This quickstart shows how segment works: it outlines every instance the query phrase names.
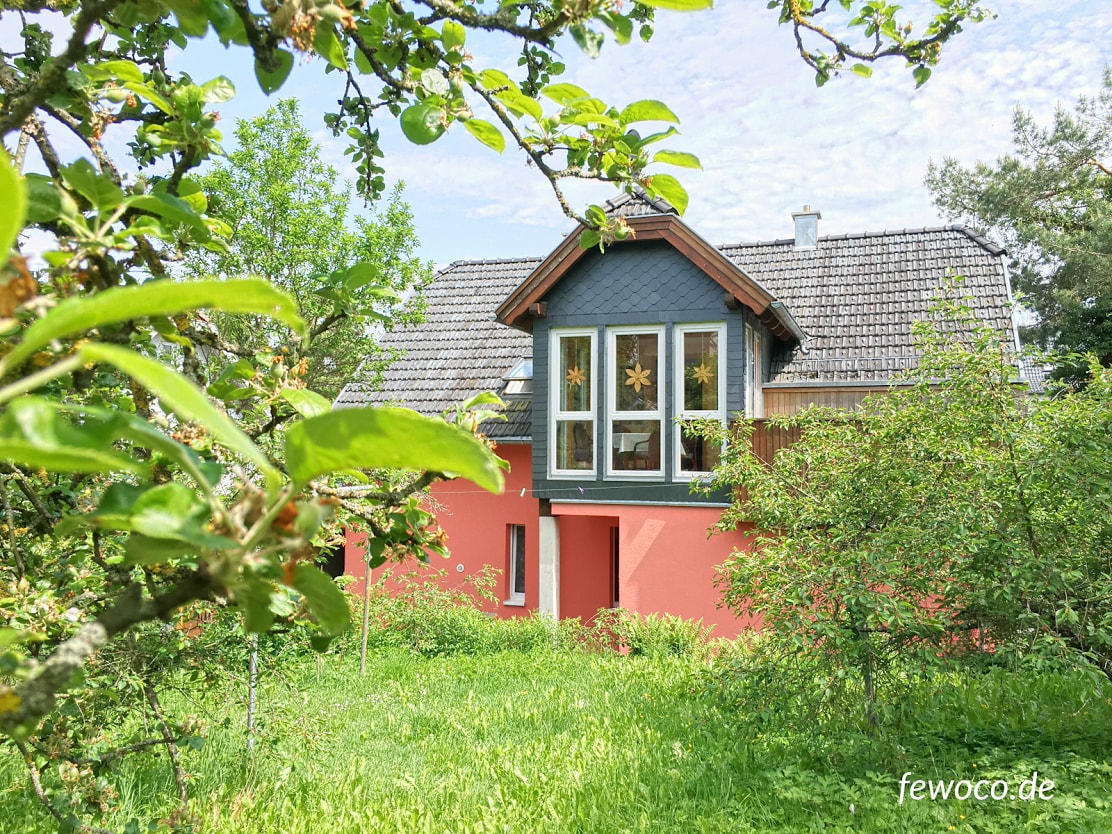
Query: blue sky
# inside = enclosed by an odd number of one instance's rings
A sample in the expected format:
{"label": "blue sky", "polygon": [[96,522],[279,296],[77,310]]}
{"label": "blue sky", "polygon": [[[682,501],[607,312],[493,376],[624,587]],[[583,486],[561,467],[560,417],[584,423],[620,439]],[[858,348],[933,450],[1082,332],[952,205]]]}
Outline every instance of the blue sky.
{"label": "blue sky", "polygon": [[[656,37],[648,44],[606,45],[597,60],[586,59],[570,41],[564,47],[569,79],[614,105],[642,98],[661,98],[681,117],[681,132],[668,146],[696,153],[704,171],[676,170],[692,196],[685,220],[713,244],[790,237],[792,213],[807,203],[823,211],[820,234],[928,226],[942,223],[922,183],[929,161],[951,155],[964,163],[994,158],[1010,149],[1011,113],[1018,104],[1046,121],[1056,105],[1072,106],[1079,94],[1093,94],[1099,87],[1104,66],[1112,62],[1112,3],[1090,0],[1000,0],[997,20],[971,26],[947,47],[942,62],[926,86],[916,91],[909,73],[895,62],[878,66],[871,80],[847,74],[820,89],[796,53],[790,29],[780,28],[762,0],[720,0],[713,11],[693,14],[658,13]],[[411,146],[391,120],[381,122],[389,181],[405,180],[425,256],[442,266],[456,259],[546,255],[572,227],[560,212],[546,182],[509,148],[500,157],[457,128],[430,147]],[[247,55],[205,41],[172,60],[172,67],[188,69],[198,82],[223,73],[236,82],[238,97],[221,108],[229,143],[235,118],[259,114],[270,103],[255,85]],[[321,119],[343,89],[339,75],[325,75],[321,60],[299,63],[279,95],[299,98],[308,128],[322,144],[325,158],[345,175],[344,141],[333,139]],[[511,68],[516,56],[495,38],[470,39],[475,66]],[[613,192],[596,186],[572,189],[571,198],[578,205],[607,198]],[[13,37],[14,19],[8,14],[0,23],[0,44]]]}

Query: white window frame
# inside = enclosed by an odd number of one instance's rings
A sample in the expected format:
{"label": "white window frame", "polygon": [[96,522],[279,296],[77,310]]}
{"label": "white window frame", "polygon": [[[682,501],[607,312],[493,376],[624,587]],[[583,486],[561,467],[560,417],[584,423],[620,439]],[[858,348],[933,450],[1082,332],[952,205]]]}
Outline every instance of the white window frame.
{"label": "white window frame", "polygon": [[[507,549],[508,559],[507,582],[507,597],[503,604],[514,606],[525,606],[525,591],[517,592],[516,588],[518,577],[516,568],[517,564],[517,555],[516,544],[519,540],[515,533],[517,529],[521,530],[520,544],[523,570],[526,563],[527,555],[526,541],[527,531],[525,524],[508,524],[507,529]],[[520,577],[523,581],[526,576]]]}
{"label": "white window frame", "polygon": [[[676,324],[673,329],[673,355],[674,359],[673,384],[676,417],[679,421],[700,418],[714,418],[725,424],[726,420],[727,368],[727,328],[724,322]],[[684,407],[684,335],[693,332],[716,332],[718,341],[717,396],[718,408],[711,410],[689,410]],[[681,442],[682,424],[676,421],[672,433],[673,455],[673,481],[689,481],[706,478],[710,471],[685,471],[681,470],[682,448]]]}
{"label": "white window frame", "polygon": [[761,355],[762,349],[762,342],[760,333],[757,328],[746,322],[744,327],[745,335],[745,414],[747,418],[756,419],[764,417],[764,402],[762,386],[763,359]]}
{"label": "white window frame", "polygon": [[[664,476],[668,434],[665,430],[664,417],[668,391],[665,375],[667,346],[664,325],[632,325],[607,327],[607,343],[606,360],[603,364],[607,382],[607,406],[605,415],[606,459],[606,479],[635,480],[661,480]],[[617,338],[622,335],[651,335],[657,335],[658,345],[657,365],[654,370],[656,378],[658,406],[654,411],[617,411],[617,375],[616,346]],[[613,468],[613,425],[614,421],[657,421],[660,425],[660,468],[656,470],[617,470]]]}
{"label": "white window frame", "polygon": [[[596,347],[597,328],[555,328],[549,331],[549,350],[550,354],[549,369],[549,436],[548,463],[549,477],[555,479],[594,479],[598,470],[597,451],[598,423],[597,408],[598,388],[601,377]],[[562,402],[561,390],[563,379],[560,373],[560,339],[567,337],[585,337],[590,338],[591,371],[589,412],[564,411],[559,407]],[[558,421],[579,421],[589,421],[592,425],[592,465],[590,469],[557,469],[557,427]]]}

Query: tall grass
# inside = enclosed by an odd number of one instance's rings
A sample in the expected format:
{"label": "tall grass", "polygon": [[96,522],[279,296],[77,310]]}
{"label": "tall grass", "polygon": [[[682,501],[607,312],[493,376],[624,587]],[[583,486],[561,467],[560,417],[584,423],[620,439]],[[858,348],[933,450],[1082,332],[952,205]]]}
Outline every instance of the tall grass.
{"label": "tall grass", "polygon": [[[261,725],[253,753],[246,752],[241,690],[214,691],[202,705],[212,725],[205,748],[187,755],[195,830],[220,834],[336,834],[340,832],[533,832],[579,834],[626,832],[1019,832],[1112,832],[1112,700],[1099,681],[1077,674],[1031,674],[997,670],[971,677],[944,676],[912,686],[895,731],[872,738],[833,721],[819,734],[770,726],[737,711],[730,678],[713,672],[724,665],[700,647],[675,653],[654,650],[636,656],[558,649],[548,640],[527,650],[423,654],[411,648],[384,645],[361,678],[353,655],[295,662],[267,678],[261,693]],[[1052,800],[1027,802],[923,801],[898,804],[898,779],[908,770],[920,779],[1028,779],[1033,769],[1056,783]],[[101,822],[113,830],[171,818],[169,778],[161,758],[150,756],[129,762],[118,775],[119,809]],[[16,760],[0,760],[0,778],[13,786],[0,794],[0,832],[53,831],[52,820],[35,804]]]}

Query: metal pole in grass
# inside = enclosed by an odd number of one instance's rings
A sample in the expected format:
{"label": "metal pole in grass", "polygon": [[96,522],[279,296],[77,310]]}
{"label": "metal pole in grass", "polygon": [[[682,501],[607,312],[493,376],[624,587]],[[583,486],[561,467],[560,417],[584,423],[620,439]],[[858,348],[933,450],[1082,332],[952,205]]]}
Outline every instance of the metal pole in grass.
{"label": "metal pole in grass", "polygon": [[[359,670],[361,675],[365,674],[368,641],[369,623],[369,597],[370,593],[369,588],[370,583],[369,581],[371,568],[370,563],[370,559],[366,557],[365,562],[364,591],[363,594],[363,616],[361,641],[360,668]],[[368,547],[368,555],[371,549]]]}
{"label": "metal pole in grass", "polygon": [[258,668],[258,634],[254,632],[251,636],[251,651],[249,657],[249,668],[248,681],[249,685],[247,723],[247,749],[252,751],[254,744],[254,737]]}

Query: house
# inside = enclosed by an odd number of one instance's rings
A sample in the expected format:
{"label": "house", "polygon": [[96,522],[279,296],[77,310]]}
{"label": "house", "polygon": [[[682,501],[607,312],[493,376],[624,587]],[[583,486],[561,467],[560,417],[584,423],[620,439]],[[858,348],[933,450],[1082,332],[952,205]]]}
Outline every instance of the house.
{"label": "house", "polygon": [[[507,420],[483,427],[511,467],[504,495],[493,496],[462,480],[438,483],[430,494],[451,549],[448,578],[456,583],[488,563],[503,571],[492,612],[505,617],[538,610],[553,616],[590,618],[601,608],[620,606],[642,612],[667,612],[716,624],[716,635],[732,636],[747,625],[716,606],[715,569],[734,549],[748,546],[744,529],[707,538],[728,496],[692,493],[691,486],[714,467],[719,451],[686,433],[676,418],[707,417],[723,420],[738,412],[757,418],[792,412],[812,402],[851,408],[917,362],[910,330],[950,274],[962,275],[978,316],[1011,341],[1015,336],[1003,249],[964,227],[952,227],[819,237],[820,214],[807,208],[794,214],[794,239],[713,247],[663,203],[625,194],[607,206],[625,217],[636,237],[601,252],[580,249],[574,232],[543,259],[454,262],[427,289],[427,322],[388,334],[383,342],[400,353],[377,391],[355,380],[344,389],[335,405],[400,403],[434,415],[486,389],[505,399]],[[346,553],[346,572],[362,576],[362,543],[352,535]]]}

